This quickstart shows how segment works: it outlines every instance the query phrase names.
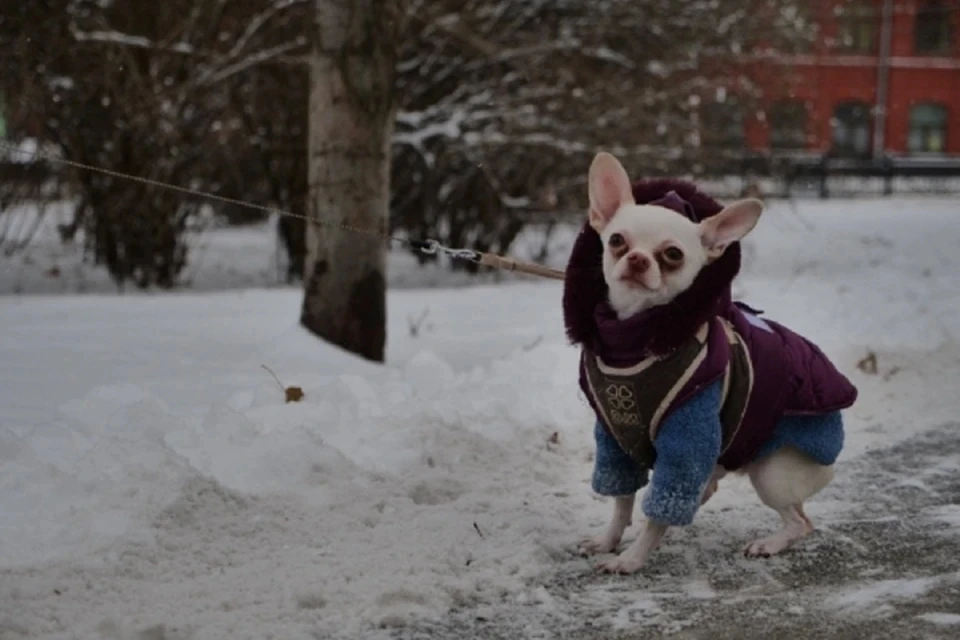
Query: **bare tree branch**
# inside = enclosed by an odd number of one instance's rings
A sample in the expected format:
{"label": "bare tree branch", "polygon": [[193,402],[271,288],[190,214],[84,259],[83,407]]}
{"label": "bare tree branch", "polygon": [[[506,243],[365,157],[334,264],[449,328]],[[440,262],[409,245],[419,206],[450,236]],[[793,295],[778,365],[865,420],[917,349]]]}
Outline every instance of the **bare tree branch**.
{"label": "bare tree branch", "polygon": [[161,46],[143,37],[126,34],[115,31],[99,31],[85,32],[77,29],[75,25],[71,25],[71,31],[74,38],[77,42],[88,42],[100,44],[111,44],[150,49],[168,51],[177,53],[190,54],[196,52],[191,44],[184,42],[176,43],[166,46]]}

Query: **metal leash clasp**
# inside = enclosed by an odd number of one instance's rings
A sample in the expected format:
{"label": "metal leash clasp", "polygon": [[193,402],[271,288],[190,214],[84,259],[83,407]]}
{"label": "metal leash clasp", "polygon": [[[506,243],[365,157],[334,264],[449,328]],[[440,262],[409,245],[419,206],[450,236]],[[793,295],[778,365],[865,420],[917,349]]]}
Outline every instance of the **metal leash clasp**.
{"label": "metal leash clasp", "polygon": [[459,248],[461,249],[455,249],[447,247],[434,239],[426,239],[424,240],[411,241],[410,244],[420,252],[426,255],[435,255],[439,253],[443,253],[450,256],[455,259],[476,262],[480,262],[480,254],[474,250]]}
{"label": "metal leash clasp", "polygon": [[437,254],[439,250],[443,248],[439,243],[439,242],[433,239],[428,239],[423,241],[419,251],[427,255],[433,255]]}
{"label": "metal leash clasp", "polygon": [[474,250],[466,249],[448,249],[447,253],[456,259],[479,263],[480,261],[480,254]]}

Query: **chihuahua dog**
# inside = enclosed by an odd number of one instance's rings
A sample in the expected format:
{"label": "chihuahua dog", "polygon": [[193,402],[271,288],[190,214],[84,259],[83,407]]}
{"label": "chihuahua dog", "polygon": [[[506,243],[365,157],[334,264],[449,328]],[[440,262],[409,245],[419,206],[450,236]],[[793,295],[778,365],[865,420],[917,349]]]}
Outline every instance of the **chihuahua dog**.
{"label": "chihuahua dog", "polygon": [[[582,540],[578,547],[584,555],[615,552],[632,519],[637,491],[649,484],[642,505],[647,519],[638,537],[618,555],[599,565],[606,572],[631,573],[640,569],[671,526],[688,525],[728,472],[746,473],[762,503],[775,510],[782,520],[781,529],[742,548],[747,557],[768,557],[783,551],[815,530],[803,505],[831,481],[844,438],[840,410],[852,406],[858,391],[812,342],[730,298],[730,285],[739,268],[739,241],[756,226],[763,210],[763,202],[748,197],[723,207],[696,191],[700,210],[673,190],[640,204],[623,165],[609,153],[598,153],[591,164],[588,177],[589,216],[568,265],[564,299],[569,334],[573,312],[588,320],[574,341],[582,344],[581,386],[596,414],[595,434],[597,450],[592,483],[596,493],[614,498],[612,519],[602,534]],[[605,285],[605,297],[593,309],[576,307]],[[588,278],[600,267],[603,283]]]}

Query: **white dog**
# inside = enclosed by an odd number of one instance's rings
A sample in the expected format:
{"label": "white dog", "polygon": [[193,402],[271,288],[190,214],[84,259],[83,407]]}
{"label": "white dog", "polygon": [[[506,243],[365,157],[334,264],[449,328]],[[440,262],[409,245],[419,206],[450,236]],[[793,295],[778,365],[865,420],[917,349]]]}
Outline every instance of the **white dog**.
{"label": "white dog", "polygon": [[824,488],[834,476],[833,465],[844,443],[841,410],[854,404],[858,391],[810,341],[730,298],[731,283],[740,268],[740,241],[758,222],[764,205],[757,199],[743,199],[722,207],[689,184],[675,181],[648,181],[631,185],[624,167],[609,153],[599,153],[588,170],[589,215],[568,264],[563,303],[568,334],[582,347],[581,385],[596,413],[597,456],[592,481],[595,492],[614,497],[613,518],[603,534],[580,542],[583,554],[614,552],[632,518],[636,492],[650,482],[642,504],[647,519],[641,534],[618,556],[600,565],[606,571],[631,574],[642,567],[669,527],[689,524],[726,472],[747,472],[760,500],[779,514],[784,524],[779,531],[744,547],[747,556],[770,556],[785,549],[814,530],[802,504]]}

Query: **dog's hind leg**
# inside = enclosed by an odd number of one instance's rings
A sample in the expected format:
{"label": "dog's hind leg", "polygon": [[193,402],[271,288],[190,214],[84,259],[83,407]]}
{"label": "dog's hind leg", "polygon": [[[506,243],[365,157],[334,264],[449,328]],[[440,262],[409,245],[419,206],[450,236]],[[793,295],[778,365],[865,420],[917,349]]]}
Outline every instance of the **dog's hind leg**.
{"label": "dog's hind leg", "polygon": [[814,531],[812,523],[803,510],[803,502],[820,492],[834,478],[834,467],[818,464],[797,449],[785,446],[751,466],[748,471],[750,479],[761,501],[779,514],[783,522],[782,528],[774,534],[745,545],[744,554],[749,557],[768,557],[781,552]]}

